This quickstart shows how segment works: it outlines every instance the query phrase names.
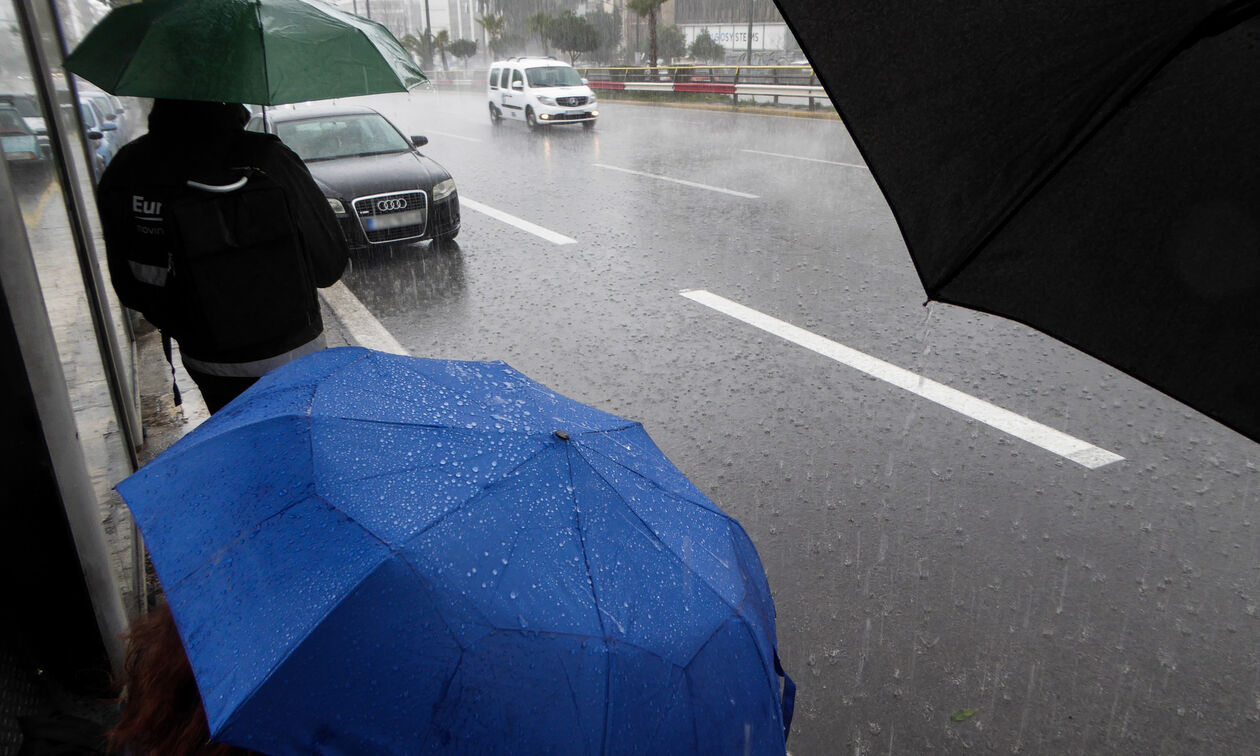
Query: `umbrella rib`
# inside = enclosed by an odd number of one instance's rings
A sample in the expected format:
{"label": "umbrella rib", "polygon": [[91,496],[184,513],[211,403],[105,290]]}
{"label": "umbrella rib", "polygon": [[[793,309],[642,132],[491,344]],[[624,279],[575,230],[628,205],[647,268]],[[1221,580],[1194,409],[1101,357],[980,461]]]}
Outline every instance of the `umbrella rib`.
{"label": "umbrella rib", "polygon": [[[607,460],[611,463],[638,477],[653,487],[678,499],[706,509],[729,520],[734,520],[730,516],[716,508],[707,507],[701,502],[696,501],[675,492],[666,489],[654,480],[631,468],[597,449],[583,445],[583,448]],[[634,427],[636,423],[624,428],[600,432],[605,435],[609,433]]]}
{"label": "umbrella rib", "polygon": [[[588,583],[604,643],[607,649],[608,630],[604,620],[602,607],[593,577],[581,521],[581,511],[578,505],[576,493],[576,486],[573,476],[573,454],[580,454],[571,445],[565,449],[569,481],[569,489],[574,511],[577,532]],[[601,741],[601,753],[607,753],[611,714],[609,704],[611,689],[611,674],[605,670],[605,692],[603,704],[603,725]],[[586,465],[590,467],[589,461],[583,459]]]}
{"label": "umbrella rib", "polygon": [[[327,617],[339,607],[341,603],[335,603],[301,630],[301,637],[289,645],[288,649],[240,700],[231,714],[214,733],[216,734],[225,730],[230,726],[239,712],[243,711],[249,702],[267,683],[275,672],[280,669],[319,627]],[[316,494],[311,497],[293,503],[276,513],[260,521],[267,522],[303,502],[317,499],[331,510],[339,514],[385,548],[387,556],[367,569],[353,582],[353,586],[347,594],[362,585],[363,581],[396,555],[393,549],[370,530],[334,506],[320,495]]]}
{"label": "umbrella rib", "polygon": [[[748,621],[741,615],[737,615],[740,620],[739,624],[744,632],[748,637],[754,648],[758,651],[757,656],[761,657],[760,649],[757,642],[757,638],[753,635]],[[761,666],[767,685],[776,692],[776,698],[780,698],[778,688],[778,682],[776,678],[771,676],[765,663],[770,660],[762,659],[763,663]],[[718,633],[722,630],[722,626],[718,626],[697,650],[692,659],[696,656],[717,637]],[[782,725],[781,716],[781,708],[776,707],[776,713],[780,715],[780,726]],[[771,648],[777,651],[777,643],[771,643]],[[688,683],[690,688],[691,677],[687,676]],[[686,676],[686,671],[684,667],[684,675]]]}
{"label": "umbrella rib", "polygon": [[1168,66],[1180,52],[1202,37],[1214,33],[1223,24],[1232,22],[1237,23],[1260,11],[1260,0],[1236,0],[1202,19],[1187,35],[1168,47],[1161,57],[1141,68],[1110,93],[1095,110],[1082,120],[1082,128],[1056,158],[1028,183],[1023,190],[992,223],[990,228],[979,237],[969,252],[947,270],[927,291],[930,298],[939,299],[938,293],[954,281],[984,250],[987,245],[1010,224],[1019,211],[1063,170],[1066,166],[1128,103],[1144,86]]}
{"label": "umbrella rib", "polygon": [[[681,556],[658,536],[653,528],[639,516],[638,512],[627,506],[626,509],[635,517],[669,555],[685,568],[690,569]],[[738,612],[740,608],[726,599],[706,578],[692,571],[703,584],[724,604],[734,611]],[[690,500],[679,496],[663,488],[644,476],[639,475],[645,480],[666,495],[674,499],[693,504]],[[610,490],[617,491],[616,486],[599,472],[588,460],[586,463],[595,475],[607,485]],[[729,516],[722,512],[714,512],[726,520],[728,530],[731,523],[736,522]],[[605,458],[634,474],[638,473],[601,454]],[[604,623],[601,616],[601,629]],[[590,575],[589,563],[587,569]]]}
{"label": "umbrella rib", "polygon": [[497,480],[479,490],[476,495],[468,498],[443,513],[420,530],[411,535],[403,545],[408,544],[423,535],[446,519],[446,518],[488,495],[488,492],[504,482],[513,474],[551,447],[553,444],[544,444],[540,448],[502,476]]}

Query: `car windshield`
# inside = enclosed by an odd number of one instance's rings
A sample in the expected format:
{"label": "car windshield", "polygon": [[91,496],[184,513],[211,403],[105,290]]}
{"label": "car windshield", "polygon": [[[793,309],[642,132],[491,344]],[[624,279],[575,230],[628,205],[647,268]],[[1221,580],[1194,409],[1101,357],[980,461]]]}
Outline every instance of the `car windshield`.
{"label": "car windshield", "polygon": [[8,102],[15,108],[22,117],[41,117],[42,115],[38,104],[33,95],[14,95],[10,96],[0,96],[0,102]]}
{"label": "car windshield", "polygon": [[86,127],[90,129],[98,129],[100,120],[97,116],[96,108],[88,101],[81,101],[80,104],[83,122]]}
{"label": "car windshield", "polygon": [[88,93],[85,97],[96,106],[102,116],[107,117],[115,113],[107,98],[102,95],[98,95],[94,93]]}
{"label": "car windshield", "polygon": [[527,69],[526,73],[529,85],[533,88],[582,86],[582,81],[575,69],[567,66],[550,66]]}
{"label": "car windshield", "polygon": [[276,130],[278,137],[305,161],[314,161],[350,157],[403,152],[411,148],[407,140],[383,117],[377,114],[333,116],[277,123]]}
{"label": "car windshield", "polygon": [[6,136],[27,135],[30,133],[21,119],[17,111],[9,108],[0,109],[0,135]]}

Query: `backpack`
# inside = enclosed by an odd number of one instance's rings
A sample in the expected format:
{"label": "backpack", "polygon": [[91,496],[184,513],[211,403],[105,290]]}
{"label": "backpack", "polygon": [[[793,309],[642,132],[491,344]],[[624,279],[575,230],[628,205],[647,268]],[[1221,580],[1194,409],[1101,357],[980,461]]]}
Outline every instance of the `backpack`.
{"label": "backpack", "polygon": [[166,208],[168,269],[165,334],[174,338],[188,355],[218,362],[246,362],[271,356],[290,347],[278,347],[319,320],[319,308],[313,276],[284,188],[258,169],[249,168],[238,182],[224,186],[210,186],[189,180],[168,199]]}

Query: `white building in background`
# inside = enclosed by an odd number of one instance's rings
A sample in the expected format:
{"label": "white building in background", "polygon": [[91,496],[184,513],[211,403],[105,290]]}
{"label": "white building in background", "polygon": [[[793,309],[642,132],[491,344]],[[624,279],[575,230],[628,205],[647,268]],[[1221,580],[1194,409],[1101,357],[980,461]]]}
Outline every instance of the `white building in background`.
{"label": "white building in background", "polygon": [[[683,31],[686,44],[690,46],[698,36],[707,31],[712,38],[727,50],[737,52],[748,48],[749,23],[697,23],[681,24],[677,26]],[[752,23],[752,51],[758,52],[786,50],[792,37],[786,23],[759,23]]]}
{"label": "white building in background", "polygon": [[475,9],[472,0],[329,0],[334,6],[381,23],[399,38],[409,34],[419,37],[426,27],[426,16],[434,34],[446,30],[452,40],[462,38],[473,38]]}

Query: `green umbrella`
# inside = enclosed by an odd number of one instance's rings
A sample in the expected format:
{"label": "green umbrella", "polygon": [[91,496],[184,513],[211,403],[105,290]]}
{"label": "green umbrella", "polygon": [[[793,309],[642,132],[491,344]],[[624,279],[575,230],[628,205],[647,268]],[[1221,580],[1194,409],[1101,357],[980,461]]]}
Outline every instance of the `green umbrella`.
{"label": "green umbrella", "polygon": [[318,0],[147,0],[113,9],[67,57],[64,68],[116,95],[269,105],[408,90],[428,80],[394,36],[380,24],[346,12]]}

